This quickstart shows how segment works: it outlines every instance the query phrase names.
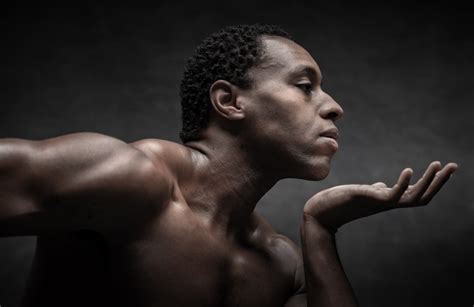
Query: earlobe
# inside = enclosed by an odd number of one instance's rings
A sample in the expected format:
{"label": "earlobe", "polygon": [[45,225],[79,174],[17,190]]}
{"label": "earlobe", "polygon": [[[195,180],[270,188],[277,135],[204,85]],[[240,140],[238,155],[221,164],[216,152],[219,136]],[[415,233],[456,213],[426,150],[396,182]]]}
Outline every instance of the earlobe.
{"label": "earlobe", "polygon": [[237,102],[237,89],[234,85],[227,81],[223,80],[217,80],[211,85],[209,94],[211,103],[216,113],[230,120],[240,120],[244,118],[244,113],[242,108]]}

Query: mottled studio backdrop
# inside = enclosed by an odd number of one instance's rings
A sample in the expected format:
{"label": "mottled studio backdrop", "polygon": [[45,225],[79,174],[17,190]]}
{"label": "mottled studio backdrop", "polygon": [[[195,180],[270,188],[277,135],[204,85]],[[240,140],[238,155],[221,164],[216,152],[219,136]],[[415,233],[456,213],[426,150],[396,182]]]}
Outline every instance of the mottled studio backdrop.
{"label": "mottled studio backdrop", "polygon": [[[321,189],[339,184],[384,181],[392,185],[403,167],[413,167],[417,177],[431,160],[456,161],[460,169],[428,207],[393,211],[353,222],[340,229],[337,236],[340,256],[362,306],[472,306],[474,302],[474,215],[473,168],[474,41],[471,20],[474,12],[451,1],[443,4],[412,5],[363,3],[347,5],[335,1],[277,4],[269,1],[210,4],[189,7],[183,2],[174,1],[140,9],[118,6],[106,8],[91,4],[76,8],[2,8],[1,47],[0,136],[39,139],[80,131],[96,131],[129,141],[152,137],[178,141],[180,118],[178,87],[186,59],[204,37],[223,26],[238,23],[277,23],[285,28],[312,53],[322,70],[325,89],[345,108],[345,118],[338,124],[343,134],[330,176],[322,182],[285,180],[276,185],[260,202],[258,209],[277,230],[299,243],[299,223],[303,205],[308,198]],[[0,238],[0,306],[18,307],[34,251],[35,238]]]}

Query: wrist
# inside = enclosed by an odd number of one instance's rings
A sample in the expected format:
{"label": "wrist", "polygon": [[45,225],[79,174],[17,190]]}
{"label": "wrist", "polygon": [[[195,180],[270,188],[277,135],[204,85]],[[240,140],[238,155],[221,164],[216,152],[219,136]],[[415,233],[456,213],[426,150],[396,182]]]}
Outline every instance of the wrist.
{"label": "wrist", "polygon": [[300,236],[303,249],[308,249],[308,251],[320,251],[317,253],[323,253],[327,250],[333,250],[336,243],[336,239],[335,230],[327,227],[321,224],[318,220],[311,216],[304,216],[303,221],[300,225]]}
{"label": "wrist", "polygon": [[301,230],[302,234],[305,228],[310,228],[315,232],[321,235],[322,236],[335,236],[336,232],[337,232],[338,228],[331,225],[328,225],[322,222],[316,217],[312,215],[307,213],[303,213],[303,220],[300,227],[300,232]]}

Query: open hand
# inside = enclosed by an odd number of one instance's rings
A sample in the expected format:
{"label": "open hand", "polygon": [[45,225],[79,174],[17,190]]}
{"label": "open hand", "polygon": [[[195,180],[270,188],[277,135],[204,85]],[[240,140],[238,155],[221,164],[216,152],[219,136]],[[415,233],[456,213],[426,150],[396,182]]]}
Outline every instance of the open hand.
{"label": "open hand", "polygon": [[308,200],[304,207],[304,216],[306,220],[316,219],[321,225],[333,231],[344,224],[359,218],[396,208],[423,206],[428,203],[447,181],[457,168],[457,164],[453,163],[449,163],[442,168],[440,162],[437,161],[430,164],[422,177],[413,185],[409,185],[413,171],[409,168],[403,170],[400,175],[398,180],[394,186],[388,188],[385,183],[379,182],[369,185],[364,185],[354,184],[337,186],[320,192],[316,194]]}

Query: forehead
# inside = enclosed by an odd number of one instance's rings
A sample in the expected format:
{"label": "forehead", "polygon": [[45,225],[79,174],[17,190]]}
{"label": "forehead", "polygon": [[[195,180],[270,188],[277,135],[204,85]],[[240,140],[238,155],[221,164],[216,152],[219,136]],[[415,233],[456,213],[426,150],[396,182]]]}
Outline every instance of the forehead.
{"label": "forehead", "polygon": [[251,69],[253,74],[258,75],[263,73],[280,74],[287,74],[296,73],[299,71],[314,71],[319,79],[321,75],[320,68],[309,52],[301,46],[293,41],[282,37],[274,36],[262,36],[262,45],[264,53],[263,61]]}

